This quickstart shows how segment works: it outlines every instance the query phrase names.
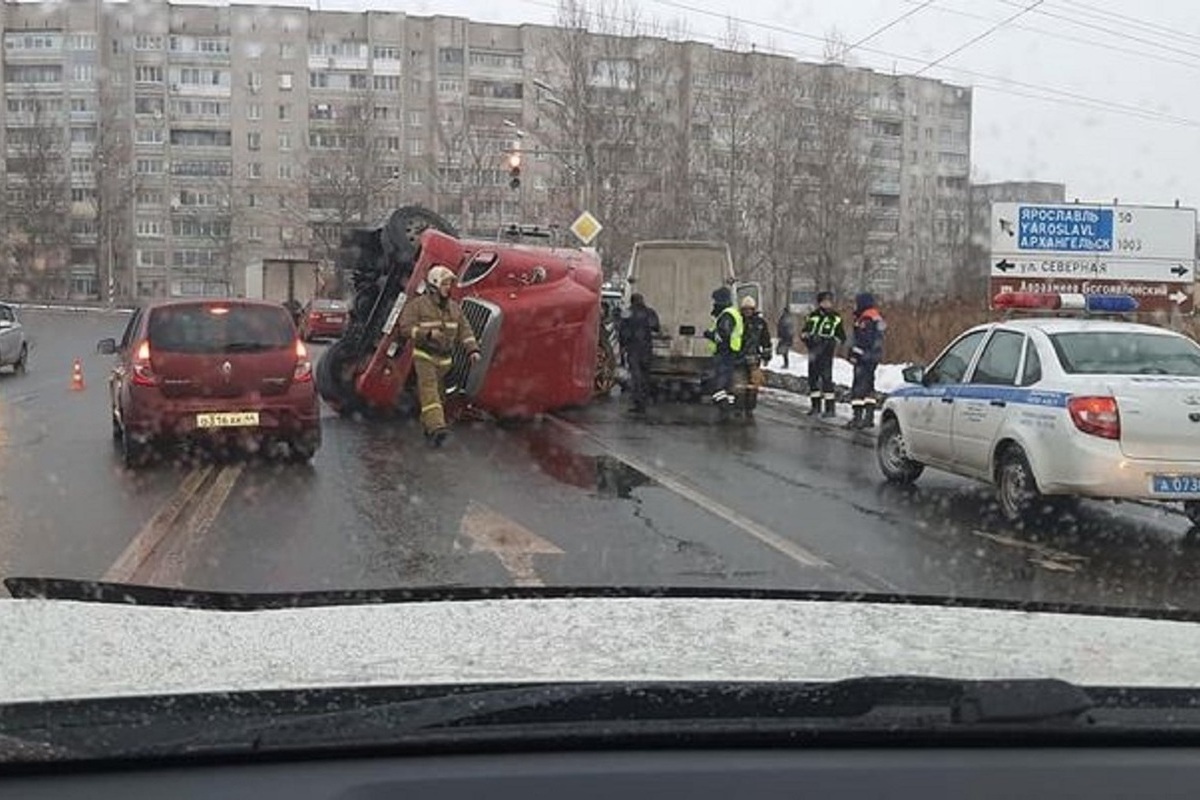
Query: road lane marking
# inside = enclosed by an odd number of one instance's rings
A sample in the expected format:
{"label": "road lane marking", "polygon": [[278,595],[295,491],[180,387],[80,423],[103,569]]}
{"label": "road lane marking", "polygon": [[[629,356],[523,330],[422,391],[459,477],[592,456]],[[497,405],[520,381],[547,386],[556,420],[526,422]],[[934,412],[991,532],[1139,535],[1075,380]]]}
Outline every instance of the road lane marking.
{"label": "road lane marking", "polygon": [[143,562],[143,569],[134,574],[134,582],[160,586],[169,586],[179,584],[186,570],[190,556],[203,541],[230,495],[245,466],[238,464],[221,469],[205,491],[199,496],[189,516],[172,534],[160,558]]}
{"label": "road lane marking", "polygon": [[135,536],[115,562],[103,575],[102,581],[120,583],[131,582],[136,573],[171,532],[175,523],[208,480],[215,469],[211,466],[194,469],[185,477],[176,491]]}
{"label": "road lane marking", "polygon": [[517,586],[545,586],[544,582],[535,570],[533,555],[563,555],[562,549],[511,519],[478,502],[470,501],[461,521],[460,533],[472,541],[471,552],[492,552]]}
{"label": "road lane marking", "polygon": [[1074,573],[1090,559],[1088,557],[1054,549],[1045,545],[979,530],[971,530],[972,534],[1002,546],[1028,551],[1027,559],[1029,563],[1051,571],[1068,572]]}
{"label": "road lane marking", "polygon": [[831,568],[831,564],[814,553],[701,492],[665,471],[618,450],[596,435],[572,423],[557,417],[550,416],[546,418],[567,430],[592,442],[615,458],[649,477],[664,487],[744,532],[785,556],[804,566],[820,568]]}

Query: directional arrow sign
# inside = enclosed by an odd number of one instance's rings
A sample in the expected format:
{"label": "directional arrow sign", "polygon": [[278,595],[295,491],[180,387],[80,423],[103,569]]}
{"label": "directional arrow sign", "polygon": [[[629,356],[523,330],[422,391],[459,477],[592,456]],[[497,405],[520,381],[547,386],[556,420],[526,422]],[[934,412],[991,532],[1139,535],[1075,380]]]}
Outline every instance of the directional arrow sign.
{"label": "directional arrow sign", "polygon": [[460,533],[472,541],[471,552],[492,552],[517,586],[543,586],[543,581],[536,573],[533,556],[537,554],[562,555],[563,551],[559,547],[505,516],[479,503],[470,502],[461,522]]}
{"label": "directional arrow sign", "polygon": [[1187,208],[1087,204],[999,202],[992,204],[992,236],[990,260],[991,296],[1004,291],[1133,295],[1139,299],[1139,311],[1175,311],[1191,314],[1193,285],[1196,269],[1196,209]]}

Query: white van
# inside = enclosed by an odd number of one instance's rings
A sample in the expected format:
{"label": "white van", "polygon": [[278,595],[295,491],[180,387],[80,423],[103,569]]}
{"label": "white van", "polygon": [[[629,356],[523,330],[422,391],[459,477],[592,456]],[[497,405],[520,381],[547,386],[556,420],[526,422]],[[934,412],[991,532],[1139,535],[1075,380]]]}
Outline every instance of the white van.
{"label": "white van", "polygon": [[661,334],[655,339],[651,364],[651,379],[656,385],[673,384],[681,388],[686,384],[696,391],[710,368],[709,341],[702,335],[712,324],[712,292],[722,285],[733,289],[735,304],[748,294],[761,304],[760,287],[754,283],[738,284],[728,244],[718,242],[661,240],[639,242],[634,245],[626,275],[625,290],[626,306],[632,293],[640,293],[659,316]]}

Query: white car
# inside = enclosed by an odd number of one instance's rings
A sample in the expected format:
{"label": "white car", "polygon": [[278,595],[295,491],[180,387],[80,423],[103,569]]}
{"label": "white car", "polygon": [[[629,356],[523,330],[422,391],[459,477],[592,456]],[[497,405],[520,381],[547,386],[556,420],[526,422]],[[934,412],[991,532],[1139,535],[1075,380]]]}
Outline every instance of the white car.
{"label": "white car", "polygon": [[0,367],[11,366],[14,372],[21,373],[26,369],[28,357],[28,343],[16,309],[11,305],[0,303]]}
{"label": "white car", "polygon": [[983,324],[962,333],[930,366],[905,369],[905,384],[884,402],[877,444],[878,463],[886,479],[897,484],[915,481],[926,466],[994,483],[1002,515],[1012,522],[1046,506],[1043,496],[1182,501],[1188,517],[1200,524],[1200,346],[1188,337],[1156,327],[1127,322],[1092,319],[1038,318]]}

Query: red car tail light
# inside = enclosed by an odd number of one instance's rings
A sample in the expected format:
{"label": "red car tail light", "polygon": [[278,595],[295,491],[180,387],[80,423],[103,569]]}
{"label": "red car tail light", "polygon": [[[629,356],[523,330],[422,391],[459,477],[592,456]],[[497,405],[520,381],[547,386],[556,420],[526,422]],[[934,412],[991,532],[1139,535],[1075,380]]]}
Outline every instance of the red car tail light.
{"label": "red car tail light", "polygon": [[296,339],[295,352],[297,361],[294,373],[294,381],[299,382],[306,382],[311,381],[313,376],[312,369],[312,364],[307,352],[307,348],[301,340]]}
{"label": "red car tail light", "polygon": [[1068,401],[1068,408],[1072,421],[1081,432],[1103,438],[1116,440],[1120,438],[1121,429],[1119,409],[1115,398],[1098,396],[1071,397]]}
{"label": "red car tail light", "polygon": [[136,350],[132,362],[132,381],[135,385],[152,387],[158,385],[158,379],[151,368],[151,354],[149,341],[141,341]]}

